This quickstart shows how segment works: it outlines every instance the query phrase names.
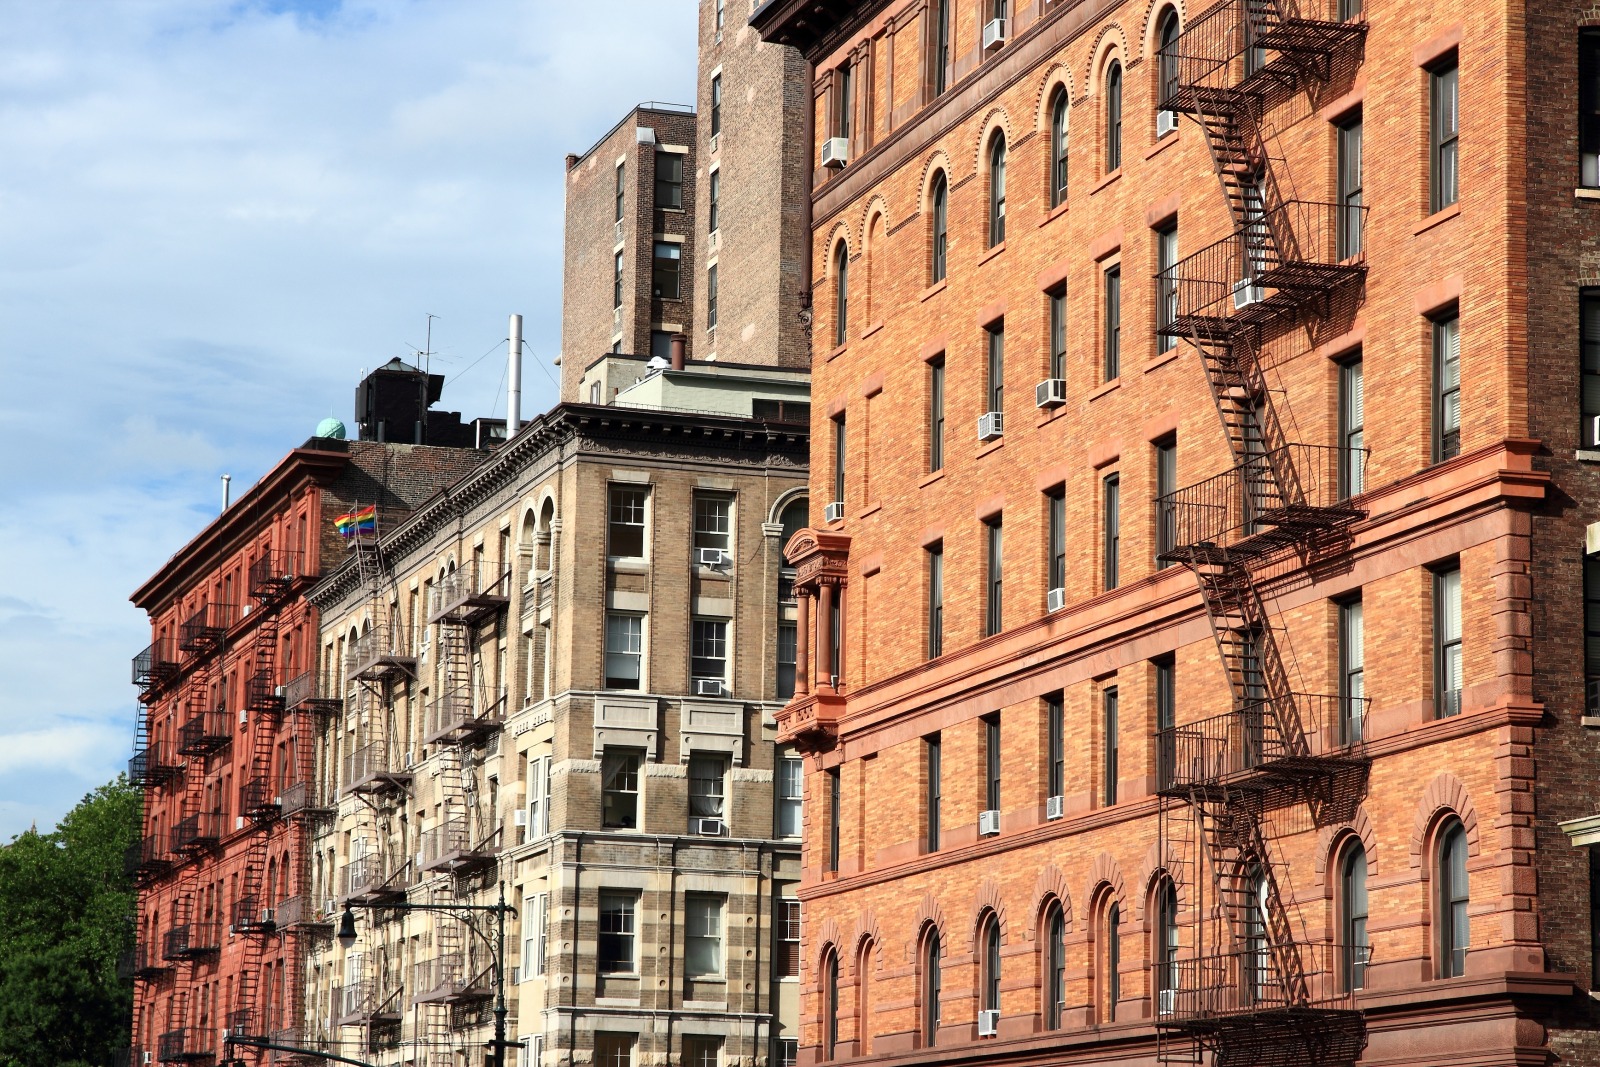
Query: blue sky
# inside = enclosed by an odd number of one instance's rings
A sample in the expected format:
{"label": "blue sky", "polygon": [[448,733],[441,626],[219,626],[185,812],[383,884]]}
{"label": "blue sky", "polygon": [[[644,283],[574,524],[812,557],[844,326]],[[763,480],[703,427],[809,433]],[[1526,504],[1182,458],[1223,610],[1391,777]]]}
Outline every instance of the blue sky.
{"label": "blue sky", "polygon": [[362,371],[423,346],[425,315],[433,314],[434,369],[447,374],[443,406],[471,415],[502,414],[506,315],[524,313],[531,365],[524,370],[525,414],[554,402],[550,360],[558,353],[564,154],[584,151],[638,100],[693,101],[695,0],[70,0],[0,0],[0,359],[0,688],[0,842],[36,823],[44,830],[127,761],[136,704],[127,665],[149,636],[128,595],[217,512],[223,472],[241,493],[330,412],[349,422],[353,388]]}

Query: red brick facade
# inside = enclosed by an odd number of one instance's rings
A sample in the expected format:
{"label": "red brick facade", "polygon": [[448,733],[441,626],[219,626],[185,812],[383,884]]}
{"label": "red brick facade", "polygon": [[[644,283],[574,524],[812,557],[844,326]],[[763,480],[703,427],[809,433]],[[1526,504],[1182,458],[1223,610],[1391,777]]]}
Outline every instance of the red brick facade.
{"label": "red brick facade", "polygon": [[[1381,1062],[1455,1063],[1590,1062],[1600,1046],[1581,1012],[1592,977],[1587,864],[1554,823],[1596,810],[1595,743],[1583,727],[1582,537],[1599,489],[1578,445],[1577,289],[1596,269],[1591,204],[1573,196],[1578,9],[1368,5],[1342,23],[1334,9],[1258,15],[1263,51],[1251,70],[1243,5],[1014,3],[1000,43],[982,48],[990,3],[948,2],[949,64],[936,71],[939,3],[772,2],[753,18],[767,39],[797,45],[815,65],[813,499],[842,502],[842,517],[790,544],[810,623],[809,686],[786,711],[783,734],[808,746],[803,1060],[1184,1062],[1198,1042],[1229,1062]],[[1459,79],[1459,199],[1447,196],[1450,124],[1430,122],[1454,69]],[[1364,388],[1364,483],[1350,487],[1351,379],[1357,359]],[[1065,196],[1051,197],[1056,93],[1068,99]],[[842,131],[843,63],[851,64],[846,166],[823,167],[822,143]],[[1052,375],[1052,294],[1065,294],[1064,373]],[[1361,122],[1365,165],[1340,175],[1342,130]],[[942,565],[942,648],[929,650],[933,567]],[[1121,70],[1120,167],[1110,161],[1113,68]],[[930,739],[938,739],[938,847],[930,842]],[[996,234],[995,145],[1004,144],[1004,238]],[[935,278],[939,186],[947,190],[943,279]],[[1036,383],[1064,379],[1062,403],[1035,407]],[[1051,563],[1051,497],[1061,497],[1060,566]],[[1170,8],[1184,29],[1162,63],[1160,34]],[[1158,98],[1181,114],[1176,131],[1158,136]],[[847,322],[838,326],[840,242],[845,246]],[[1052,771],[1052,704],[1059,699],[1061,771]],[[1003,433],[979,440],[979,416],[1003,411]],[[1163,317],[1158,273],[1171,266],[1173,313]],[[936,373],[941,375],[945,436],[934,442]],[[1174,953],[1161,895],[1175,884]],[[1348,902],[1358,854],[1365,913]],[[1163,260],[1161,234],[1176,226],[1177,256]],[[1341,637],[1358,602],[1364,637]],[[987,379],[1001,329],[1001,382]],[[1108,491],[1120,502],[1108,537]]]}

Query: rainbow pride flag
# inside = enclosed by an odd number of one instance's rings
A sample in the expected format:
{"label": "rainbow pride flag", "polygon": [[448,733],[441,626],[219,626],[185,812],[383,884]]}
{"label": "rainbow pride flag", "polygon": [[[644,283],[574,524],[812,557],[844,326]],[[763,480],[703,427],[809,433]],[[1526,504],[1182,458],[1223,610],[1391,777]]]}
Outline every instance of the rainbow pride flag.
{"label": "rainbow pride flag", "polygon": [[339,533],[346,538],[376,533],[376,506],[372,505],[336,517],[334,523]]}

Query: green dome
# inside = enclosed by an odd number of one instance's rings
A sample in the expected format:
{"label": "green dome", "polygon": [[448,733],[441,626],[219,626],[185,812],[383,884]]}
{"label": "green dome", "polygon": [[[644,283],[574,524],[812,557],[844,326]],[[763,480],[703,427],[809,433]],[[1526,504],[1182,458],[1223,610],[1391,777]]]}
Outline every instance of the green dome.
{"label": "green dome", "polygon": [[346,439],[346,428],[343,422],[332,416],[321,421],[317,426],[314,436],[318,438],[329,438],[339,440]]}

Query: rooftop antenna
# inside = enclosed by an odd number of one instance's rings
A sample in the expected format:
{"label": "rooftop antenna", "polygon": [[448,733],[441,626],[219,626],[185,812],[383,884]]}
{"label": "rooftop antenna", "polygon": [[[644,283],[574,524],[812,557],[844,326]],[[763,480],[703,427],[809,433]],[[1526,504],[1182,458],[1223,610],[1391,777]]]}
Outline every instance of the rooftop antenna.
{"label": "rooftop antenna", "polygon": [[416,428],[415,443],[421,445],[426,443],[425,427],[427,423],[428,393],[431,370],[431,323],[438,316],[427,312],[425,323],[425,345],[421,354],[424,373],[419,380],[419,418]]}

